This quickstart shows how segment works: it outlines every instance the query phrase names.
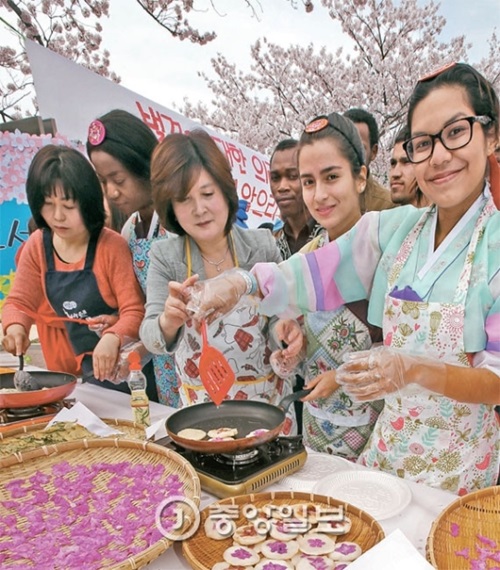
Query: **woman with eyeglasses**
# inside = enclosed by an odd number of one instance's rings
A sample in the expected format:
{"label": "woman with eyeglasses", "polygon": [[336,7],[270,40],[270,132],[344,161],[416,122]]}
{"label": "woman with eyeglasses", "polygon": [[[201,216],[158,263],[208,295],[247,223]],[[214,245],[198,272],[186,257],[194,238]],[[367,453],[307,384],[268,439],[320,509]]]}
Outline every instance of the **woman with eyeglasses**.
{"label": "woman with eyeglasses", "polygon": [[[496,483],[499,469],[500,431],[493,406],[500,404],[500,219],[491,194],[499,191],[498,169],[493,155],[499,131],[499,101],[489,81],[467,64],[451,64],[418,82],[411,97],[408,114],[408,127],[412,135],[405,146],[408,157],[414,164],[417,183],[433,206],[423,211],[407,205],[391,211],[367,213],[346,235],[307,255],[298,254],[280,264],[258,264],[250,274],[261,298],[260,311],[267,314],[328,310],[361,299],[369,299],[368,321],[383,328],[385,347],[349,354],[348,361],[337,370],[336,380],[358,402],[385,398],[385,406],[359,462],[409,479],[461,494]],[[223,312],[246,288],[242,276],[232,275],[196,285],[191,305],[198,318],[209,311]]]}

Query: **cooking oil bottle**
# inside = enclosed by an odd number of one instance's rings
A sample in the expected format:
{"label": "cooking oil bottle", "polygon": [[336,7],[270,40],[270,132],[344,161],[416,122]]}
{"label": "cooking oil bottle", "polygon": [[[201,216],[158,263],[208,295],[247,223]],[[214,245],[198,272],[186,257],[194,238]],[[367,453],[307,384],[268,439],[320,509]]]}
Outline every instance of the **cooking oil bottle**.
{"label": "cooking oil bottle", "polygon": [[150,426],[150,419],[149,400],[146,391],[146,387],[147,381],[145,376],[141,370],[141,360],[138,352],[134,351],[128,354],[129,368],[129,374],[127,382],[131,392],[131,405],[134,416],[134,421],[138,424],[146,427]]}

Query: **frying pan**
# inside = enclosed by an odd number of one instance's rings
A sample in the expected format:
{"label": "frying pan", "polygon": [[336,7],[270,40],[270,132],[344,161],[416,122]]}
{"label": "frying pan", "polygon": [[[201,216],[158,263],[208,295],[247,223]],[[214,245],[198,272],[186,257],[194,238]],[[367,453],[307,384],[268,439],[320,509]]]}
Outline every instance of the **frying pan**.
{"label": "frying pan", "polygon": [[[218,406],[211,402],[192,405],[174,412],[166,421],[166,431],[173,441],[184,448],[204,453],[225,453],[232,454],[251,449],[278,437],[285,421],[286,412],[291,403],[309,394],[311,390],[302,390],[291,394],[283,398],[278,405],[274,405],[259,401],[245,400],[227,400]],[[238,429],[238,439],[226,441],[212,441],[204,440],[198,441],[177,436],[181,430],[188,428],[203,429],[206,433],[210,430],[224,427]],[[244,437],[249,433],[258,429],[267,429],[268,431],[253,437]]]}
{"label": "frying pan", "polygon": [[42,371],[29,371],[43,389],[25,392],[5,393],[1,391],[4,388],[14,388],[13,377],[14,379],[14,372],[1,373],[0,376],[0,408],[20,408],[45,405],[62,399],[71,394],[75,387],[77,382],[76,376],[62,372]]}

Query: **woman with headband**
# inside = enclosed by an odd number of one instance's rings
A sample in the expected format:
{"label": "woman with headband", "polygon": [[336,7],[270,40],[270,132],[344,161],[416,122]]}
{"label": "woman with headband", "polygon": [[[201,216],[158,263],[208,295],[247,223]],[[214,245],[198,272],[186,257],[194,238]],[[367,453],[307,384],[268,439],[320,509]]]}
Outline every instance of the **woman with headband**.
{"label": "woman with headband", "polygon": [[190,306],[198,318],[225,310],[240,294],[255,287],[261,300],[260,310],[265,314],[327,310],[361,299],[369,299],[368,321],[383,328],[384,347],[349,354],[348,361],[337,370],[336,380],[358,402],[386,399],[368,444],[359,459],[363,464],[461,495],[496,483],[499,469],[500,433],[494,407],[500,403],[500,218],[492,197],[499,192],[494,152],[499,126],[499,102],[492,85],[468,64],[451,64],[418,82],[409,102],[408,127],[412,136],[404,143],[408,158],[414,164],[418,185],[433,206],[422,210],[407,205],[390,211],[366,213],[349,233],[310,254],[295,256],[281,264],[258,264],[251,273],[251,286],[237,273],[195,285]]}
{"label": "woman with headband", "polygon": [[[370,326],[367,321],[368,301],[362,300],[331,311],[308,312],[304,316],[303,328],[307,347],[307,355],[303,363],[305,382],[312,391],[304,400],[303,423],[304,440],[307,446],[317,451],[338,455],[350,460],[356,460],[366,444],[383,405],[383,401],[357,403],[335,382],[335,371],[343,362],[344,356],[350,352],[370,349],[372,343],[382,340],[380,328]],[[312,252],[338,238],[352,228],[361,217],[360,196],[364,191],[367,179],[367,169],[364,163],[364,148],[357,129],[352,121],[337,113],[331,113],[327,118],[318,120],[317,127],[306,129],[300,139],[298,147],[298,165],[304,203],[317,224],[323,228],[318,236],[301,249],[301,253]],[[282,367],[287,368],[287,358],[282,360]]]}
{"label": "woman with headband", "polygon": [[[149,254],[152,243],[169,238],[168,232],[162,227],[158,216],[154,209],[150,179],[150,166],[152,153],[158,143],[156,136],[144,122],[127,111],[116,109],[107,113],[91,123],[88,130],[87,153],[96,170],[107,198],[111,206],[126,215],[128,219],[124,225],[121,232],[127,241],[133,257],[133,267],[144,293],[146,293],[146,281],[149,264]],[[177,380],[173,358],[168,355],[154,355],[152,360],[156,385],[154,400],[173,407],[179,407],[179,398]],[[145,369],[147,373],[148,383],[152,380],[153,373],[148,364]]]}

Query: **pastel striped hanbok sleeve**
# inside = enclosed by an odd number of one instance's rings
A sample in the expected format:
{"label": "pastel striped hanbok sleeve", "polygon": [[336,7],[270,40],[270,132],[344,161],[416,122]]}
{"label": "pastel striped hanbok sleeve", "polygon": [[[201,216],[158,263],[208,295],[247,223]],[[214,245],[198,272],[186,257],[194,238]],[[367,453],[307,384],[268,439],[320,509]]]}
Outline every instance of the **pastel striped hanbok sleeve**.
{"label": "pastel striped hanbok sleeve", "polygon": [[276,315],[285,318],[311,311],[325,311],[334,310],[346,303],[369,298],[374,275],[381,253],[378,241],[379,212],[372,212],[362,217],[352,230],[334,241],[312,252],[305,254],[298,253],[279,264],[260,263],[255,265],[252,272],[257,279],[263,297],[260,308],[260,312],[267,315]]}
{"label": "pastel striped hanbok sleeve", "polygon": [[492,296],[493,302],[489,310],[485,320],[486,344],[486,350],[500,354],[500,268],[490,282],[489,286]]}

